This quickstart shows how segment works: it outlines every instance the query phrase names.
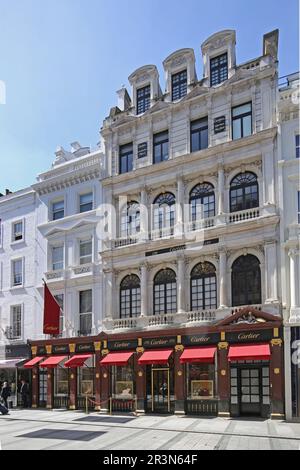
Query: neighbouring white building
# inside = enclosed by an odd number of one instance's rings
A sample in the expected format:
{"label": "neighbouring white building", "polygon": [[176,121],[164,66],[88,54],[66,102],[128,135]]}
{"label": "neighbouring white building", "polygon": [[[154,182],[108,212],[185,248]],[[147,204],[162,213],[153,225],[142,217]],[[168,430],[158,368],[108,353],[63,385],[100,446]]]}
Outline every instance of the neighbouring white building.
{"label": "neighbouring white building", "polygon": [[[29,358],[31,353],[26,341],[48,338],[43,333],[43,279],[61,306],[60,337],[83,336],[95,334],[102,330],[102,289],[101,266],[99,255],[101,244],[97,232],[98,223],[97,210],[101,202],[101,185],[99,181],[103,156],[100,147],[93,151],[74,142],[70,151],[59,148],[56,153],[56,158],[50,170],[38,176],[38,181],[29,188],[0,197],[0,313],[1,317],[0,342],[0,383],[7,379],[15,387],[22,377],[29,380],[29,372],[23,369],[21,359]],[[45,381],[40,384],[42,402],[46,393]]]}
{"label": "neighbouring white building", "polygon": [[278,169],[280,212],[280,236],[281,256],[282,298],[284,312],[285,328],[285,381],[286,415],[287,419],[300,418],[300,296],[299,288],[300,284],[300,191],[300,144],[299,111],[300,96],[299,85],[299,72],[285,77],[279,82],[278,101]]}
{"label": "neighbouring white building", "polygon": [[16,390],[18,379],[16,365],[31,355],[26,341],[32,335],[36,336],[40,333],[34,318],[39,318],[39,301],[36,289],[36,265],[37,249],[35,228],[36,224],[36,195],[32,188],[28,188],[12,193],[6,190],[6,195],[0,196],[0,380],[1,384],[6,378],[11,383],[13,400],[16,405],[17,398]]}
{"label": "neighbouring white building", "polygon": [[[72,151],[68,152],[61,148],[56,151],[56,158],[53,167],[50,171],[39,175],[37,183],[32,186],[37,195],[36,220],[36,236],[39,249],[39,257],[36,261],[37,279],[37,288],[41,295],[41,300],[43,295],[43,278],[61,305],[62,313],[60,330],[63,337],[95,335],[102,327],[101,315],[102,309],[102,281],[101,264],[99,254],[101,250],[101,242],[97,234],[97,227],[100,221],[96,211],[101,204],[101,192],[100,177],[103,155],[100,148],[94,151],[81,147],[79,142],[71,143]],[[40,317],[39,331],[42,332],[42,316]]]}

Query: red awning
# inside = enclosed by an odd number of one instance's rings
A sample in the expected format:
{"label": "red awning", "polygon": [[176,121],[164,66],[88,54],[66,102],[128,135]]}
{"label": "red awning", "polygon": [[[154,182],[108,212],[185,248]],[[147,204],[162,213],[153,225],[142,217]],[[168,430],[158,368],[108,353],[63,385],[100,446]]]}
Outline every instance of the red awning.
{"label": "red awning", "polygon": [[38,356],[25,363],[23,367],[25,368],[32,369],[33,367],[38,365],[40,361],[41,362],[44,358],[45,357],[38,357]]}
{"label": "red awning", "polygon": [[143,354],[138,361],[140,365],[148,365],[155,364],[159,365],[168,364],[169,359],[173,352],[172,348],[166,350],[157,350],[147,351],[143,353]]}
{"label": "red awning", "polygon": [[188,363],[214,363],[214,358],[217,348],[215,347],[202,347],[200,348],[186,348],[182,354],[180,358],[180,362],[181,364]]}
{"label": "red awning", "polygon": [[61,362],[69,356],[52,356],[48,358],[44,361],[45,362],[40,363],[40,367],[45,368],[54,368],[58,366],[60,362]]}
{"label": "red awning", "polygon": [[128,364],[128,362],[134,353],[132,352],[111,352],[103,359],[100,362],[101,365],[111,366],[113,365],[120,366],[124,366]]}
{"label": "red awning", "polygon": [[76,355],[72,357],[72,358],[65,362],[64,366],[68,368],[73,368],[82,367],[86,361],[92,357],[92,354],[88,354],[84,355]]}
{"label": "red awning", "polygon": [[269,360],[271,356],[270,347],[268,343],[264,344],[242,345],[230,346],[229,350],[228,359],[229,361],[248,360]]}

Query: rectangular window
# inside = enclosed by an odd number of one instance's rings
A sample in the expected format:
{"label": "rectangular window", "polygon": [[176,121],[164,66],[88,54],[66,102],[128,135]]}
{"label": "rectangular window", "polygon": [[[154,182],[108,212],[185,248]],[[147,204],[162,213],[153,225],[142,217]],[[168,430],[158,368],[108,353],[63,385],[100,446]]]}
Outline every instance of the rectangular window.
{"label": "rectangular window", "polygon": [[82,213],[93,210],[93,192],[81,195],[80,194],[80,198],[79,205],[80,205],[79,209],[80,213]]}
{"label": "rectangular window", "polygon": [[186,96],[187,92],[187,70],[172,75],[172,101],[175,101],[180,99],[185,96]]}
{"label": "rectangular window", "polygon": [[232,136],[233,140],[239,139],[248,136],[252,134],[252,103],[248,103],[243,105],[232,108]]}
{"label": "rectangular window", "polygon": [[169,140],[168,131],[166,131],[154,135],[153,138],[153,163],[158,163],[169,159]]}
{"label": "rectangular window", "polygon": [[64,200],[60,200],[62,201],[59,201],[52,203],[52,220],[57,220],[63,218],[64,218]]}
{"label": "rectangular window", "polygon": [[19,260],[14,260],[12,263],[12,280],[13,286],[21,286],[23,283],[23,263],[22,259],[17,259]]}
{"label": "rectangular window", "polygon": [[13,242],[17,241],[21,241],[23,238],[23,223],[22,221],[18,221],[13,224],[13,229],[12,240]]}
{"label": "rectangular window", "polygon": [[69,372],[67,368],[62,367],[58,367],[54,369],[54,384],[55,382],[54,391],[55,396],[67,396],[69,393],[69,387],[68,374]]}
{"label": "rectangular window", "polygon": [[195,152],[204,149],[208,148],[208,118],[206,117],[201,119],[191,122],[191,152]]}
{"label": "rectangular window", "polygon": [[60,309],[60,314],[59,329],[60,333],[59,336],[61,336],[61,335],[64,330],[64,294],[58,294],[54,296],[55,299],[59,305],[61,310]]}
{"label": "rectangular window", "polygon": [[195,363],[193,364],[187,364],[186,369],[187,393],[189,400],[207,400],[215,398],[215,366],[212,364],[199,364]]}
{"label": "rectangular window", "polygon": [[64,248],[63,246],[59,246],[57,247],[53,247],[52,250],[52,270],[54,271],[58,270],[63,269],[64,265]]}
{"label": "rectangular window", "polygon": [[219,84],[223,82],[228,79],[228,60],[227,53],[226,53],[211,59],[210,62],[210,76],[211,86],[214,86]]}
{"label": "rectangular window", "polygon": [[296,145],[296,158],[300,158],[300,135],[296,135],[295,137]]}
{"label": "rectangular window", "polygon": [[127,173],[133,170],[133,144],[131,143],[126,145],[120,146],[119,153],[119,173],[122,174]]}
{"label": "rectangular window", "polygon": [[92,290],[79,291],[79,335],[81,336],[90,335],[92,330]]}
{"label": "rectangular window", "polygon": [[298,224],[300,224],[300,191],[298,191]]}
{"label": "rectangular window", "polygon": [[8,339],[20,339],[22,336],[22,305],[19,305],[11,307],[10,334],[10,338]]}
{"label": "rectangular window", "polygon": [[80,265],[82,265],[87,264],[92,262],[92,241],[91,239],[89,240],[80,240]]}
{"label": "rectangular window", "polygon": [[[95,371],[93,363],[90,365],[88,365],[78,368],[78,395],[82,397],[86,397],[87,394],[90,397],[94,395],[94,377]],[[88,360],[88,362],[93,362],[89,360]]]}
{"label": "rectangular window", "polygon": [[137,113],[138,115],[143,113],[147,111],[150,107],[150,96],[151,92],[150,89],[150,85],[149,85],[137,90]]}

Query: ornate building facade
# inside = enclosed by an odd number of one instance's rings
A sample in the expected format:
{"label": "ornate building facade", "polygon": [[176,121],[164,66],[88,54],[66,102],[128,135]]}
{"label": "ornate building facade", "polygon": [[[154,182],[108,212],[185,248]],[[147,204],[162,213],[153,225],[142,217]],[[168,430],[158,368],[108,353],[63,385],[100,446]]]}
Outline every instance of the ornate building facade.
{"label": "ornate building facade", "polygon": [[[283,195],[284,170],[293,164],[282,161],[278,125],[278,30],[264,35],[262,55],[243,64],[236,64],[236,31],[226,30],[213,35],[202,44],[203,79],[197,77],[195,52],[191,49],[178,50],[164,60],[165,88],[163,92],[156,65],[143,66],[130,75],[131,93],[124,88],[118,91],[118,106],[112,108],[101,129],[104,152],[90,153],[75,143],[71,153],[58,149],[56,163],[50,172],[40,175],[33,189],[36,195],[36,241],[42,256],[37,264],[37,291],[40,300],[43,275],[63,309],[60,338],[30,337],[32,358],[24,367],[32,372],[32,406],[80,408],[87,406],[100,411],[127,411],[229,416],[257,416],[279,418],[284,416],[284,369],[291,359],[284,360],[283,333],[283,312],[287,334],[290,320],[297,323],[298,297],[282,268],[283,262],[291,275],[296,272],[295,264],[289,265],[288,251],[296,246],[292,226],[289,241],[284,239],[287,230],[279,223],[292,194]],[[286,227],[297,225],[287,214]]]}

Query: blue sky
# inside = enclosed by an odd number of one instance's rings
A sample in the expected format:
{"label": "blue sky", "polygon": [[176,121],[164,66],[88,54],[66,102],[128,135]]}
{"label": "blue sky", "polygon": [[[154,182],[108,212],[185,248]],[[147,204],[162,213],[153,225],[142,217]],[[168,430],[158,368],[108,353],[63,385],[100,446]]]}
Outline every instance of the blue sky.
{"label": "blue sky", "polygon": [[195,48],[198,78],[202,76],[200,45],[209,36],[217,31],[225,29],[237,29],[237,64],[261,55],[263,34],[277,28],[281,29],[279,55],[281,76],[298,70],[298,1],[258,0],[215,0],[210,2],[199,0],[32,0],[0,0],[0,79],[6,83],[6,105],[0,105],[0,193],[6,189],[17,190],[34,183],[37,174],[50,168],[56,147],[62,144],[67,150],[71,142],[78,140],[83,145],[95,146],[99,139],[99,130],[103,119],[117,102],[116,92],[123,84],[127,85],[127,77],[138,67],[147,64],[157,64],[161,75],[161,86],[165,88],[161,62],[172,52],[183,47]]}

